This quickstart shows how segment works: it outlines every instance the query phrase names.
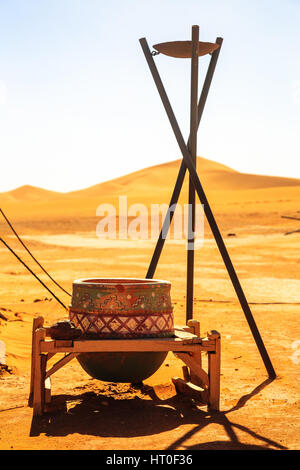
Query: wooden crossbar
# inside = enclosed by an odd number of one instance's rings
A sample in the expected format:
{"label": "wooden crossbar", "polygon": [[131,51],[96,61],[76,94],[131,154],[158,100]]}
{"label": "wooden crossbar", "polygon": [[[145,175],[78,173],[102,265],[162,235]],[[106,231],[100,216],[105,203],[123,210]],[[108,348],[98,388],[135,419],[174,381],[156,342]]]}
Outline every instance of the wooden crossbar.
{"label": "wooden crossbar", "polygon": [[180,338],[148,338],[146,339],[116,339],[94,340],[77,340],[72,342],[72,345],[61,346],[58,340],[43,341],[40,347],[40,353],[67,352],[77,353],[92,352],[137,352],[141,351],[145,352],[162,351],[195,352],[208,351],[213,351],[215,347],[215,342],[208,339],[200,343],[193,343]]}
{"label": "wooden crossbar", "polygon": [[70,353],[61,359],[51,367],[45,375],[45,380],[58,370],[69,362],[79,354],[80,353]]}

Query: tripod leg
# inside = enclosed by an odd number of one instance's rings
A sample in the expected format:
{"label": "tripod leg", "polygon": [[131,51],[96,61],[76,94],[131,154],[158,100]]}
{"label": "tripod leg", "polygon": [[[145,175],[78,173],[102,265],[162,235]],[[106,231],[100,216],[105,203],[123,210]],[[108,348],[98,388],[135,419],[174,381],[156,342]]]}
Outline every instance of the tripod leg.
{"label": "tripod leg", "polygon": [[[166,236],[170,227],[182,187],[184,180],[187,168],[184,160],[182,160],[181,164],[167,213],[164,220],[161,232],[157,241],[155,248],[146,276],[146,278],[153,278],[164,244]],[[219,44],[219,48],[215,50],[212,54],[201,94],[198,105],[198,128],[200,123],[208,94],[214,73],[222,43],[222,38],[217,38],[215,43]],[[190,138],[188,140],[187,146],[189,146]]]}
{"label": "tripod leg", "polygon": [[276,374],[263,342],[251,311],[237,276],[229,255],[218,227],[201,184],[191,157],[185,143],[175,116],[157,69],[145,38],[139,40],[142,47],[148,64],[164,106],[174,133],[195,188],[199,198],[204,207],[205,214],[215,239],[230,278],[251,331],[267,371],[271,379],[275,378]]}

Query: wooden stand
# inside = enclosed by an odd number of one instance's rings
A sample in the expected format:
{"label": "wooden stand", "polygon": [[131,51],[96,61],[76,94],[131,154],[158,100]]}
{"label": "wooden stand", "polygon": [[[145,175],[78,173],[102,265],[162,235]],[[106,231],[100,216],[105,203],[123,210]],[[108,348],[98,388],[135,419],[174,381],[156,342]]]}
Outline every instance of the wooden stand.
{"label": "wooden stand", "polygon": [[[195,320],[189,320],[187,326],[175,327],[175,336],[171,338],[123,339],[88,340],[84,339],[68,340],[61,340],[45,339],[50,336],[48,327],[44,327],[44,317],[38,317],[33,320],[32,341],[31,376],[30,392],[28,403],[33,409],[33,414],[40,417],[45,410],[45,406],[51,402],[51,390],[50,377],[58,370],[69,362],[79,354],[87,352],[108,352],[133,351],[138,352],[171,351],[184,363],[183,370],[183,379],[176,377],[172,379],[178,393],[182,393],[191,397],[202,403],[207,405],[209,410],[219,410],[220,386],[220,334],[213,330],[204,338],[200,338],[200,323]],[[64,357],[56,362],[51,368],[47,370],[47,361],[57,353],[65,353]],[[208,353],[208,373],[203,369],[201,355],[204,352]]]}

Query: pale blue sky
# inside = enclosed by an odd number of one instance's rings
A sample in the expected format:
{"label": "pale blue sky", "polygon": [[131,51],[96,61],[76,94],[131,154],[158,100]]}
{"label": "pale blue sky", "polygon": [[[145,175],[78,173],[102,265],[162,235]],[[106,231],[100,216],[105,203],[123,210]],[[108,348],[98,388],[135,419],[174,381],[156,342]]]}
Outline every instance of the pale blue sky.
{"label": "pale blue sky", "polygon": [[[200,128],[198,142],[198,155],[220,162],[243,172],[300,177],[299,148],[300,120],[300,0],[180,0],[105,0],[0,0],[0,142],[1,168],[0,191],[7,191],[25,183],[59,191],[75,190],[123,175],[142,168],[180,158],[180,153],[151,76],[138,40],[145,36],[150,46],[165,41],[190,39],[192,24],[200,24],[200,40],[213,42],[218,35],[225,38]],[[185,138],[189,130],[189,84],[190,64],[188,59],[173,59],[159,54],[155,59]],[[208,62],[209,56],[200,59],[200,87]]]}

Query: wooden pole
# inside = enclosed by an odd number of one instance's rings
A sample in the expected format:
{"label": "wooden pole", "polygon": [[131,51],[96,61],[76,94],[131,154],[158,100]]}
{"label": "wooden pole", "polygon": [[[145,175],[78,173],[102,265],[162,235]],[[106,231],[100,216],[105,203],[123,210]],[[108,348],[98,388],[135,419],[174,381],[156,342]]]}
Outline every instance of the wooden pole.
{"label": "wooden pole", "polygon": [[[192,28],[192,46],[191,69],[191,88],[190,111],[190,132],[189,149],[190,155],[196,169],[197,143],[198,115],[198,109],[197,105],[198,99],[198,65],[199,59],[198,55],[199,41],[199,26],[195,25]],[[190,175],[189,177],[189,195],[188,202],[189,206],[188,217],[187,267],[186,305],[186,322],[193,317],[194,277],[194,249],[195,227],[195,189]]]}
{"label": "wooden pole", "polygon": [[32,342],[31,363],[31,374],[30,389],[28,403],[29,406],[33,406],[33,398],[34,380],[35,370],[36,364],[35,366],[36,356],[36,345],[35,334],[36,330],[43,327],[44,322],[44,318],[41,316],[33,318],[32,337]]}
{"label": "wooden pole", "polygon": [[217,331],[213,331],[207,335],[209,339],[214,339],[216,344],[215,352],[208,352],[208,368],[209,384],[209,388],[208,407],[212,410],[219,411],[220,393],[220,374],[221,356],[221,352],[220,335]]}
{"label": "wooden pole", "polygon": [[43,398],[42,394],[44,389],[44,383],[43,385],[44,378],[42,358],[40,347],[40,342],[44,340],[45,336],[45,330],[42,328],[40,328],[35,331],[34,335],[35,351],[34,369],[33,392],[33,414],[36,416],[41,416],[43,412]]}

